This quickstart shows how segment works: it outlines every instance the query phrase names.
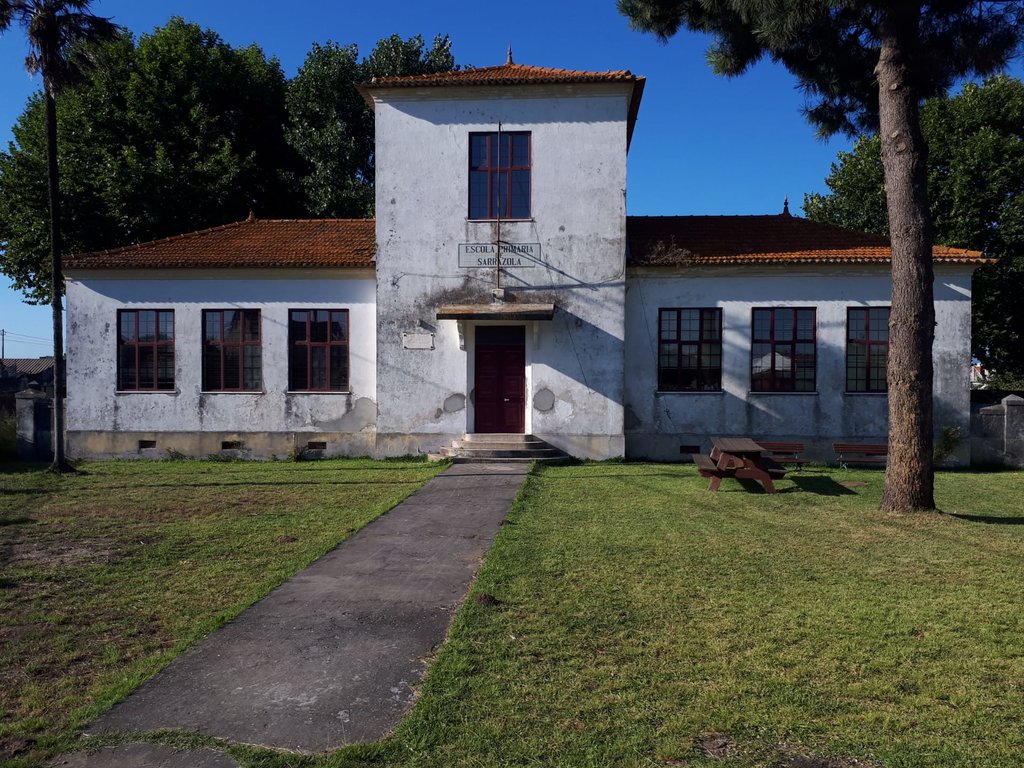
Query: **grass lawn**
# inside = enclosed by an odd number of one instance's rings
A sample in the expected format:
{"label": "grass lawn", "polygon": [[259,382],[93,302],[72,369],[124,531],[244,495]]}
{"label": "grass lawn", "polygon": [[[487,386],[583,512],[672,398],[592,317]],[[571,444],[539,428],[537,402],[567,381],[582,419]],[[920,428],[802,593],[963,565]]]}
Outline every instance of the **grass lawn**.
{"label": "grass lawn", "polygon": [[57,478],[36,467],[0,465],[0,765],[36,765],[46,754],[72,746],[71,738],[87,722],[189,646],[412,492],[439,471],[439,466],[413,461],[338,460],[311,463],[109,462],[84,464],[80,475]]}
{"label": "grass lawn", "polygon": [[[382,766],[771,766],[775,768],[851,768],[862,766],[1020,767],[1024,747],[1024,473],[943,472],[937,477],[937,497],[944,514],[888,515],[877,511],[883,472],[811,469],[780,482],[778,496],[751,493],[730,479],[713,495],[691,465],[588,464],[540,469],[530,476],[430,671],[414,711],[386,741],[318,756],[299,756],[237,746],[226,747],[247,768],[330,768]],[[133,484],[155,470],[145,465],[97,465],[92,477],[68,482],[114,486],[142,510],[154,505],[152,489]],[[155,570],[141,612],[183,600],[177,556],[171,555],[164,575]],[[156,661],[112,660],[94,713],[143,673]],[[234,483],[250,483],[263,472],[328,472],[327,465],[261,465],[250,476],[245,465],[186,465],[196,472],[236,472]],[[70,623],[72,613],[103,617],[97,594],[134,588],[107,583],[82,602],[41,613],[31,621]],[[64,526],[80,492],[45,493]],[[153,640],[149,659],[188,641],[165,619],[162,646]],[[163,509],[167,527],[183,514],[197,515],[190,525],[208,522],[185,504]],[[100,625],[102,645],[122,646],[124,629]],[[215,607],[193,622],[192,639],[217,623]],[[217,538],[221,527],[246,513],[239,509],[206,527],[203,538]],[[230,544],[221,554],[219,568],[246,571]],[[94,515],[92,525],[128,526],[123,515]],[[179,744],[214,743],[198,736],[155,736]],[[84,709],[63,717],[64,729],[82,721]],[[431,470],[414,464],[406,472],[420,480]],[[262,489],[232,488],[240,501]],[[185,590],[207,590],[211,577]],[[49,681],[51,692],[73,683]],[[864,483],[848,490],[836,481]],[[472,599],[486,592],[498,601]]]}

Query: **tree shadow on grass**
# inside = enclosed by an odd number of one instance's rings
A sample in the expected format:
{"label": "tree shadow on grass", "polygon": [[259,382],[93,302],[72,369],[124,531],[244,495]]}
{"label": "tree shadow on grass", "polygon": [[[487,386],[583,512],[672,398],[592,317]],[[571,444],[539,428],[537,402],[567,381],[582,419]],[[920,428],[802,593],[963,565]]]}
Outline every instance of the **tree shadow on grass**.
{"label": "tree shadow on grass", "polygon": [[957,518],[968,522],[1001,525],[1024,525],[1024,517],[1018,516],[1014,517],[1008,516],[976,515],[957,513],[940,513],[952,517]]}
{"label": "tree shadow on grass", "polygon": [[833,497],[851,495],[857,495],[855,491],[838,483],[830,477],[820,475],[812,476],[791,474],[788,479],[792,481],[796,487],[781,490],[780,493],[791,493],[802,492],[811,493],[816,495]]}

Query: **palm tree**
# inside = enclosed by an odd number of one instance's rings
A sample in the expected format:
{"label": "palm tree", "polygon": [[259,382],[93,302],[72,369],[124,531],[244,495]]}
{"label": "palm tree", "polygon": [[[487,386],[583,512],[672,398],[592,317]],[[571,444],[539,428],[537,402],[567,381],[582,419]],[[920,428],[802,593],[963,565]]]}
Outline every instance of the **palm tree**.
{"label": "palm tree", "polygon": [[53,313],[54,373],[53,415],[54,455],[50,470],[57,473],[66,471],[63,404],[64,368],[62,307],[63,279],[61,257],[61,205],[60,201],[57,138],[56,99],[64,89],[78,80],[84,69],[94,63],[89,44],[111,40],[119,29],[108,19],[88,13],[90,0],[0,0],[0,33],[4,32],[15,22],[25,30],[30,50],[26,60],[26,68],[30,74],[41,74],[44,85],[47,131],[48,189],[50,218],[51,280],[51,301]]}

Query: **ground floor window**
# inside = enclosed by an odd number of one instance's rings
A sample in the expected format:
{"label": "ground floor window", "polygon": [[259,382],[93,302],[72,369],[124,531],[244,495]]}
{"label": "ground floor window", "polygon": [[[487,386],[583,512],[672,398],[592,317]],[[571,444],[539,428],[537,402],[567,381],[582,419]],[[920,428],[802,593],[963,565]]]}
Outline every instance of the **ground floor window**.
{"label": "ground floor window", "polygon": [[117,389],[123,391],[162,391],[173,390],[175,385],[174,332],[174,310],[118,310],[118,328]]}
{"label": "ground floor window", "polygon": [[852,308],[848,309],[847,325],[846,390],[852,392],[887,392],[887,362],[889,342],[889,307],[876,307]]}
{"label": "ground floor window", "polygon": [[722,373],[721,308],[665,308],[659,310],[658,389],[662,391],[717,391],[721,389]]}
{"label": "ground floor window", "polygon": [[788,392],[814,391],[816,386],[816,310],[812,308],[754,308],[752,318],[751,374],[751,392]]}
{"label": "ground floor window", "polygon": [[219,309],[215,310],[203,310],[203,342],[202,387],[204,391],[258,391],[262,388],[261,365],[261,325],[260,309]]}
{"label": "ground floor window", "polygon": [[289,389],[293,391],[347,391],[349,384],[349,361],[348,357],[349,335],[348,310],[340,309],[295,309],[289,311],[289,355],[288,359]]}

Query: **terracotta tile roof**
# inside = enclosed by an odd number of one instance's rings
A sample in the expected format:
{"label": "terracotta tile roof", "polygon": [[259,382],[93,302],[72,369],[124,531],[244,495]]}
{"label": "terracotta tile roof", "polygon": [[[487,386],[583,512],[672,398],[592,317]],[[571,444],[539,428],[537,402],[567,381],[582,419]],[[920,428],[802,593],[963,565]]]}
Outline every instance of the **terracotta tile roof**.
{"label": "terracotta tile roof", "polygon": [[274,268],[279,267],[371,267],[375,257],[375,225],[372,219],[260,220],[252,217],[244,221],[121,248],[68,256],[65,261],[66,269],[203,268],[232,267]]}
{"label": "terracotta tile roof", "polygon": [[[882,263],[890,261],[891,251],[888,238],[818,223],[787,214],[751,216],[689,216],[627,217],[628,263],[633,266],[680,266],[690,264],[824,263]],[[981,252],[935,245],[933,251],[935,262],[984,264],[991,262]]]}
{"label": "terracotta tile roof", "polygon": [[50,356],[37,358],[6,358],[0,359],[0,377],[10,377],[31,376],[51,372],[54,364],[54,358]]}
{"label": "terracotta tile roof", "polygon": [[381,77],[359,85],[358,89],[372,109],[373,103],[370,91],[380,88],[400,88],[469,86],[503,86],[561,84],[629,83],[633,85],[627,120],[627,146],[631,141],[645,85],[645,78],[624,70],[599,72],[570,70],[514,64],[510,53],[508,62],[503,65],[409,76]]}
{"label": "terracotta tile roof", "polygon": [[476,86],[562,83],[625,82],[635,82],[642,79],[625,70],[598,72],[569,70],[507,63],[503,65],[409,76],[384,77],[374,78],[362,86],[370,88],[383,87],[393,88],[397,87]]}

